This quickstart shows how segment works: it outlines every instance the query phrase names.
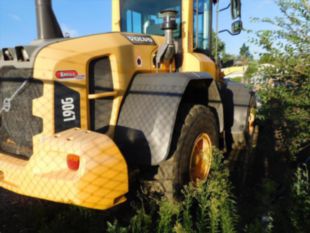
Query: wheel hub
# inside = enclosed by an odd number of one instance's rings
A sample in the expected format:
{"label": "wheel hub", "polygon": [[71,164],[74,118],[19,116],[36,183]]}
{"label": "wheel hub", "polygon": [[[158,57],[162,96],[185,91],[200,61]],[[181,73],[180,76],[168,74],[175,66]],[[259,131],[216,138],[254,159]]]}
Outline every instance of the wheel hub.
{"label": "wheel hub", "polygon": [[209,173],[211,167],[212,153],[212,145],[211,141],[209,137],[206,133],[201,133],[196,139],[194,143],[191,155],[190,166],[190,181],[194,182],[206,180]]}

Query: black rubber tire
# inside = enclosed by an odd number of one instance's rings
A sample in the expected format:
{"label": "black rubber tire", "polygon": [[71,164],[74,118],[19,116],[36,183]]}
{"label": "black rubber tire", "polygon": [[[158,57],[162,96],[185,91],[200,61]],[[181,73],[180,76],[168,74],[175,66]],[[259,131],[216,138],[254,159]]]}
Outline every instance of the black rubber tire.
{"label": "black rubber tire", "polygon": [[254,122],[254,128],[252,133],[249,132],[249,124],[248,120],[250,113],[251,110],[255,109],[256,112],[257,110],[256,99],[254,94],[253,94],[250,99],[248,108],[246,126],[246,144],[252,146],[250,147],[255,147],[257,142],[257,128],[255,124],[255,119]]}
{"label": "black rubber tire", "polygon": [[[250,111],[255,109],[256,112],[257,110],[256,99],[254,94],[253,94],[250,99],[248,109],[246,127],[245,138],[246,136],[246,143],[245,147],[242,152],[241,150],[241,155],[239,155],[240,159],[239,159],[242,166],[238,165],[240,170],[240,168],[242,168],[241,172],[241,176],[238,180],[242,181],[241,182],[239,189],[242,190],[242,189],[246,184],[248,177],[251,172],[253,168],[254,162],[254,156],[253,152],[257,144],[259,129],[258,125],[255,122],[255,118],[254,121],[253,132],[249,132],[249,124],[248,120],[250,113]],[[237,168],[234,168],[238,170],[238,166]]]}
{"label": "black rubber tire", "polygon": [[176,127],[175,137],[177,135],[176,148],[170,159],[160,164],[155,178],[158,183],[159,187],[157,187],[166,197],[171,198],[178,197],[183,186],[189,183],[190,179],[189,169],[190,159],[195,140],[200,134],[205,133],[209,136],[213,146],[218,147],[219,143],[219,134],[218,123],[214,114],[211,109],[203,105],[193,105],[191,106],[183,106],[179,114],[183,120],[179,118]]}

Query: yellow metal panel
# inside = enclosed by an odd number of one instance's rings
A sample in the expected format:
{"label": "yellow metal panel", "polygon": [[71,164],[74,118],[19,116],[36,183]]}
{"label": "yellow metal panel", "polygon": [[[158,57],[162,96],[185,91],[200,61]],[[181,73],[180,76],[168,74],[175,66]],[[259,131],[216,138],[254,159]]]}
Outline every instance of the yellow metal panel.
{"label": "yellow metal panel", "polygon": [[183,0],[182,3],[182,21],[183,31],[182,40],[184,52],[185,54],[188,53],[192,53],[193,51],[193,1],[191,0]]}
{"label": "yellow metal panel", "polygon": [[207,72],[215,79],[217,76],[217,69],[215,64],[214,61],[205,55],[200,53],[186,53],[188,54],[184,54],[184,59],[182,68],[182,72]]}
{"label": "yellow metal panel", "polygon": [[[81,98],[81,127],[87,129],[89,125],[88,118],[88,88],[87,84],[88,74],[88,64],[94,59],[105,56],[109,56],[111,64],[111,68],[114,88],[117,93],[113,102],[113,107],[110,125],[116,125],[119,109],[124,95],[131,80],[135,73],[144,72],[155,72],[152,61],[157,45],[134,45],[120,33],[112,33],[107,34],[96,35],[73,39],[53,44],[44,49],[39,54],[35,66],[36,71],[35,76],[42,80],[47,79],[48,74],[48,80],[55,80],[54,74],[60,70],[75,70],[81,75],[86,77],[82,80],[65,80],[61,82],[79,93]],[[47,119],[51,123],[43,132],[48,134],[53,132],[53,119]],[[43,114],[35,107],[34,113],[43,118]],[[40,98],[34,106],[43,106]],[[142,60],[142,64],[138,66],[137,61],[138,57]],[[50,88],[45,93],[53,93]],[[121,62],[125,57],[126,62]],[[49,112],[53,112],[52,107]],[[49,85],[45,86],[47,90]],[[46,97],[44,95],[42,102]]]}
{"label": "yellow metal panel", "polygon": [[[35,152],[28,162],[20,159],[5,155],[0,153],[1,170],[3,178],[0,182],[0,186],[10,190],[21,194],[63,203],[73,204],[90,208],[99,209],[106,209],[118,204],[125,199],[120,197],[124,196],[128,191],[128,174],[126,162],[120,152],[110,138],[104,135],[75,128],[65,131],[58,135],[41,137],[37,136],[34,144]],[[76,171],[70,170],[67,166],[67,157],[68,153],[80,156],[80,168]]]}
{"label": "yellow metal panel", "polygon": [[[28,162],[24,160],[0,153],[0,165],[1,175],[0,186],[21,194],[45,199],[53,201],[73,204],[96,209],[106,209],[125,201],[124,195],[128,192],[128,174],[126,162],[118,149],[111,139],[105,135],[78,129],[67,130],[58,135],[54,135],[54,81],[60,82],[64,85],[76,91],[80,94],[81,125],[83,129],[87,129],[89,124],[88,113],[88,105],[89,101],[88,85],[89,63],[94,59],[109,55],[110,60],[115,94],[111,120],[111,126],[116,124],[121,103],[130,82],[135,73],[155,71],[152,60],[157,47],[156,45],[141,45],[135,46],[120,33],[112,33],[110,34],[96,35],[68,40],[49,45],[40,51],[34,65],[34,78],[43,81],[44,85],[43,94],[40,98],[33,100],[33,115],[43,118],[43,130],[41,134],[35,136],[33,142],[34,153]],[[55,72],[63,70],[75,70],[82,78],[74,80],[58,80]],[[80,167],[78,171],[72,171],[68,169],[66,160],[69,153],[80,155]],[[138,58],[142,60],[142,64],[137,63]],[[121,62],[126,58],[126,62]]]}
{"label": "yellow metal panel", "polygon": [[112,31],[116,32],[120,32],[120,2],[119,0],[112,0]]}

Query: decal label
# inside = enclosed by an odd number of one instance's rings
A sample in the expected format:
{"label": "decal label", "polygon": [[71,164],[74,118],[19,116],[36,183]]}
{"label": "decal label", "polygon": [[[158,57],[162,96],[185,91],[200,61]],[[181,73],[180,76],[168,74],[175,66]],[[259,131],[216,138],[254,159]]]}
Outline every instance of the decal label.
{"label": "decal label", "polygon": [[57,79],[64,80],[81,80],[85,79],[85,75],[82,75],[77,72],[78,71],[72,70],[63,70],[61,71],[57,71],[56,74],[55,73]]}
{"label": "decal label", "polygon": [[75,109],[74,100],[72,97],[68,97],[68,98],[61,99],[63,118],[63,122],[75,121],[76,119],[76,115],[74,109]]}
{"label": "decal label", "polygon": [[76,127],[80,127],[81,123],[80,122],[80,97],[79,93],[71,89],[60,83],[56,82],[55,83],[55,97],[54,104],[55,102],[54,108],[55,108],[54,112],[55,122],[55,133],[56,133],[72,128]]}
{"label": "decal label", "polygon": [[151,36],[145,35],[124,35],[130,42],[136,45],[154,45],[156,44],[154,40],[153,40]]}

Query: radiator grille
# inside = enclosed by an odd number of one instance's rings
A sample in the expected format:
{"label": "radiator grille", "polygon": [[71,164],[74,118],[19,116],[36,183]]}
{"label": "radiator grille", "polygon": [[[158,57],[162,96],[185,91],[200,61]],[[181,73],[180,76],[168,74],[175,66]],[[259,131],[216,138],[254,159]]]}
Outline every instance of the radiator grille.
{"label": "radiator grille", "polygon": [[8,112],[2,111],[0,118],[0,151],[14,155],[24,156],[29,158],[33,152],[33,136],[42,132],[43,127],[43,123],[41,118],[32,115],[32,111],[33,105],[32,100],[43,95],[43,83],[38,80],[32,79],[33,69],[17,69],[13,67],[2,67],[0,70],[0,109],[2,109],[3,103],[5,98],[10,98],[25,81],[25,80],[29,79],[26,85],[25,85],[11,102],[11,107]]}
{"label": "radiator grille", "polygon": [[[89,92],[90,94],[106,92],[113,91],[113,82],[112,77],[111,66],[110,61],[108,57],[104,57],[99,59],[98,59],[91,62],[90,67]],[[108,128],[111,115],[112,109],[113,98],[103,98],[105,99],[91,100],[90,101],[91,130],[93,130],[104,133]]]}

